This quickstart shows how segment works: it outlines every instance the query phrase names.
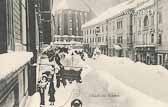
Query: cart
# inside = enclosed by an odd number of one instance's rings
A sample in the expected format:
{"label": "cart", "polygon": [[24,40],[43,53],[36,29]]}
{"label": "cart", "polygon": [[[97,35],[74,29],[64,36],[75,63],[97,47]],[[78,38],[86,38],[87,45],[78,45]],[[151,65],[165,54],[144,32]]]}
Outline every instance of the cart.
{"label": "cart", "polygon": [[59,73],[56,73],[57,84],[57,88],[61,87],[60,86],[60,82],[62,82],[63,86],[66,86],[67,82],[67,80],[70,84],[74,81],[76,81],[78,83],[82,83],[81,78],[81,73],[83,69],[82,67],[77,67],[67,66],[63,66],[65,67],[61,67],[59,71],[57,72]]}

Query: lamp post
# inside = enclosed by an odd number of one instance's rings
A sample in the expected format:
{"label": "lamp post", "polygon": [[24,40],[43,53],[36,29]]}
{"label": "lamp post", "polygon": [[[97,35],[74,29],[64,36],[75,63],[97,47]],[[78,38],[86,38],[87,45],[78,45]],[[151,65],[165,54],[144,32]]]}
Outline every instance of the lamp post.
{"label": "lamp post", "polygon": [[98,25],[95,29],[96,39],[96,49],[98,46],[98,33],[100,33],[100,27]]}

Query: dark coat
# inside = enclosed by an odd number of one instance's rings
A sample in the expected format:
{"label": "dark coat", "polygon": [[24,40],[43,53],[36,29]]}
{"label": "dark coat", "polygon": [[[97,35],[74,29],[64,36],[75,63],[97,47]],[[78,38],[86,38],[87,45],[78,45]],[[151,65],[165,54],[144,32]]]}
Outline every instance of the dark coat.
{"label": "dark coat", "polygon": [[54,97],[55,93],[55,90],[53,81],[50,81],[49,92],[48,93],[50,97],[49,100],[51,102],[55,102],[55,95]]}
{"label": "dark coat", "polygon": [[51,102],[55,102],[55,98],[54,94],[50,94],[49,102],[50,101]]}
{"label": "dark coat", "polygon": [[55,89],[53,81],[50,81],[50,84],[48,94],[50,95],[51,94],[55,94]]}

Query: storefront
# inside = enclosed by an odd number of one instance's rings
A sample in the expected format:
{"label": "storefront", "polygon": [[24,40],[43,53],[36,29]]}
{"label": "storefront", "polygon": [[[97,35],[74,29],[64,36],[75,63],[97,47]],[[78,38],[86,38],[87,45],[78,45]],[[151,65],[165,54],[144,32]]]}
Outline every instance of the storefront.
{"label": "storefront", "polygon": [[157,58],[157,64],[160,65],[164,66],[164,67],[168,68],[168,50],[156,50]]}
{"label": "storefront", "polygon": [[136,47],[135,50],[135,61],[139,61],[150,65],[151,64],[156,64],[156,61],[157,57],[156,59],[155,47]]}
{"label": "storefront", "polygon": [[122,57],[123,55],[123,50],[121,46],[117,45],[113,45],[113,55],[118,57]]}
{"label": "storefront", "polygon": [[107,55],[108,55],[108,46],[106,45],[101,45],[100,48],[102,54]]}

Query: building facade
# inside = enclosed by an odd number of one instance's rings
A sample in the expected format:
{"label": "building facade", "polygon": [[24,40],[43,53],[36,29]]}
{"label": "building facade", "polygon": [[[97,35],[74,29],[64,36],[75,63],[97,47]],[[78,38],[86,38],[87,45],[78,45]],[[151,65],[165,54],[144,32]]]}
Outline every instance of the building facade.
{"label": "building facade", "polygon": [[[26,19],[26,9],[23,7],[27,5],[25,4],[25,0],[19,0],[15,1],[11,0],[2,0],[0,4],[1,5],[0,10],[3,15],[1,15],[0,22],[0,41],[1,45],[0,46],[0,53],[2,53],[10,51],[19,51],[26,50],[26,45],[25,47],[26,41],[26,23],[25,25]],[[22,4],[24,5],[21,5]]]}
{"label": "building facade", "polygon": [[[106,55],[112,56],[127,57],[128,57],[135,61],[139,61],[143,62],[147,64],[157,64],[165,66],[167,66],[168,59],[167,52],[168,47],[167,44],[168,41],[167,36],[167,30],[166,30],[168,25],[166,20],[167,16],[167,8],[168,4],[166,0],[129,0],[127,1],[122,3],[114,7],[110,8],[102,14],[96,18],[93,19],[82,26],[84,38],[84,48],[85,48],[87,52],[92,53],[96,45],[100,48],[101,47],[97,44],[101,44],[104,37],[102,34],[107,38],[104,42],[104,44],[107,44],[107,48],[108,53]],[[96,35],[95,33],[96,27],[100,27],[100,32]],[[105,29],[103,34],[101,30],[105,25]],[[96,42],[95,38],[100,38]],[[101,53],[105,54],[103,51]]]}
{"label": "building facade", "polygon": [[127,10],[125,14],[122,11],[121,13],[116,15],[109,19],[108,20],[108,50],[109,56],[127,57],[132,57],[132,42],[131,40],[133,35],[132,20],[133,15],[132,14],[126,14],[128,11],[128,13],[130,12],[131,13],[132,9],[128,9],[130,10]]}
{"label": "building facade", "polygon": [[[1,68],[1,73],[5,72],[10,74],[4,76],[4,77],[0,79],[0,106],[3,107],[21,107],[25,104],[28,97],[28,95],[33,95],[36,91],[36,67],[31,66],[31,64],[33,64],[37,62],[37,40],[36,36],[37,38],[38,27],[37,20],[35,12],[36,11],[35,6],[37,2],[36,0],[1,0],[0,3],[0,14],[1,12],[0,21],[0,55],[1,61],[4,61],[4,65],[2,63]],[[16,64],[16,59],[18,63],[19,64],[17,68],[13,69],[14,68]],[[22,59],[25,59],[23,58],[27,58],[26,62],[22,63]],[[27,55],[29,52],[34,53],[29,56],[30,55]],[[8,69],[2,69],[4,66]],[[12,71],[8,71],[9,68],[11,70],[12,68]],[[16,56],[19,54],[19,57]]]}
{"label": "building facade", "polygon": [[156,64],[157,60],[156,56],[156,52],[155,51],[157,47],[157,27],[156,29],[157,23],[157,14],[155,14],[156,10],[156,6],[154,0],[148,0],[148,1],[140,5],[139,5],[135,8],[135,12],[133,20],[133,27],[134,39],[135,61],[139,61],[143,62],[147,64]]}
{"label": "building facade", "polygon": [[38,10],[39,8],[40,18],[39,16],[40,20],[40,42],[46,44],[50,44],[51,40],[51,11],[53,7],[52,8],[53,4],[53,0],[37,0],[38,2],[38,8],[39,6]]}
{"label": "building facade", "polygon": [[62,0],[57,7],[57,8],[54,13],[54,18],[53,23],[55,23],[54,26],[54,34],[53,36],[54,40],[52,41],[72,41],[72,40],[81,42],[82,40],[82,34],[83,34],[81,29],[81,25],[87,22],[88,20],[88,15],[89,9],[82,1],[74,0],[68,1],[70,0]]}
{"label": "building facade", "polygon": [[[134,6],[131,1],[127,1],[123,3],[114,7],[110,8],[106,11],[96,18],[83,25],[82,27],[84,35],[84,44],[85,49],[89,48],[89,51],[87,50],[89,53],[93,53],[93,51],[95,47],[99,47],[103,54],[111,56],[117,56],[122,57],[120,56],[131,57],[132,55],[132,32],[133,34],[132,27],[132,14],[128,14],[126,13],[131,13],[132,9]],[[100,32],[96,35],[95,30],[96,26],[100,28]],[[94,39],[98,38],[98,40],[97,41]],[[123,6],[123,8],[120,7]]]}
{"label": "building facade", "polygon": [[157,40],[157,45],[158,43],[156,51],[157,57],[157,64],[165,66],[167,69],[168,67],[168,44],[167,46],[168,40],[167,34],[168,24],[167,20],[168,14],[167,12],[168,8],[168,1],[164,0],[158,0],[157,3],[158,17],[157,21],[158,19],[157,32],[158,30],[157,35],[158,33]]}
{"label": "building facade", "polygon": [[95,48],[98,47],[99,47],[102,53],[107,55],[107,48],[108,50],[107,43],[107,33],[108,29],[107,31],[108,27],[106,21],[99,23],[96,25],[90,26],[86,28],[83,28],[83,32],[85,36],[83,36],[83,40],[84,50],[91,54],[93,54]]}

